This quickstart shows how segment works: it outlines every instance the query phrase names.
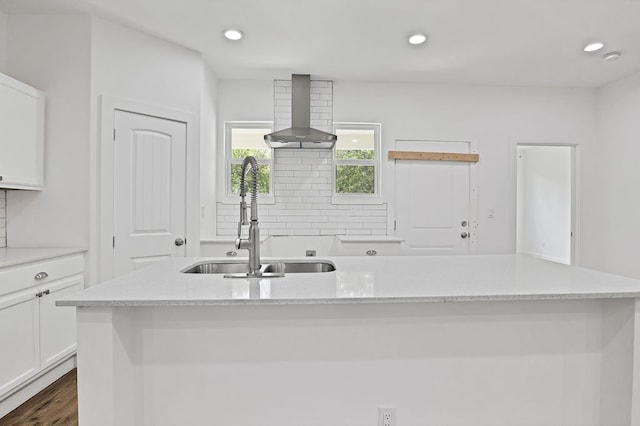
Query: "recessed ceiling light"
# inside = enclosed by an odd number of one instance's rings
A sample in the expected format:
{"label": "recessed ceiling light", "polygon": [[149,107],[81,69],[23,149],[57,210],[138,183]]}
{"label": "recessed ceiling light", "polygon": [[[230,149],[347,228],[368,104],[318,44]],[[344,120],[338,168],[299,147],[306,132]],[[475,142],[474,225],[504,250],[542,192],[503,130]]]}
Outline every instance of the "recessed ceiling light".
{"label": "recessed ceiling light", "polygon": [[600,42],[594,42],[585,46],[583,49],[586,52],[595,52],[603,48],[604,47],[604,43]]}
{"label": "recessed ceiling light", "polygon": [[353,144],[354,143],[357,143],[358,141],[358,139],[352,139]]}
{"label": "recessed ceiling light", "polygon": [[427,36],[423,34],[419,33],[417,33],[410,36],[409,37],[408,42],[413,45],[420,45],[426,42],[427,38]]}
{"label": "recessed ceiling light", "polygon": [[612,51],[614,52],[609,52],[603,55],[603,60],[606,61],[611,61],[616,60],[621,57],[621,52],[619,51]]}
{"label": "recessed ceiling light", "polygon": [[224,30],[224,35],[227,39],[235,41],[240,40],[243,36],[242,32],[234,29]]}

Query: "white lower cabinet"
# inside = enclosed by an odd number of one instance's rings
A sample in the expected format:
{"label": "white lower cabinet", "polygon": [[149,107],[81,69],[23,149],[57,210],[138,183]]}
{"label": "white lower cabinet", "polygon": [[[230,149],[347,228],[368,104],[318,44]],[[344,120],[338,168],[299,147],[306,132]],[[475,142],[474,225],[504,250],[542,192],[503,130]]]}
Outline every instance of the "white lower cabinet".
{"label": "white lower cabinet", "polygon": [[82,290],[83,284],[83,276],[75,276],[49,285],[39,300],[39,320],[40,364],[41,368],[46,368],[55,363],[67,355],[75,351],[76,347],[76,330],[75,307],[56,307],[54,301],[66,295]]}
{"label": "white lower cabinet", "polygon": [[[84,284],[83,267],[83,255],[76,255],[43,262],[36,262],[15,268],[0,268],[0,401],[32,379],[36,378],[73,354],[76,349],[76,335],[75,308],[55,307],[55,301],[65,295],[81,290]],[[22,289],[2,294],[3,290],[12,289],[22,286]]]}
{"label": "white lower cabinet", "polygon": [[38,317],[39,301],[31,289],[0,297],[0,350],[0,396],[4,395],[15,387],[36,374],[39,369],[38,343]]}

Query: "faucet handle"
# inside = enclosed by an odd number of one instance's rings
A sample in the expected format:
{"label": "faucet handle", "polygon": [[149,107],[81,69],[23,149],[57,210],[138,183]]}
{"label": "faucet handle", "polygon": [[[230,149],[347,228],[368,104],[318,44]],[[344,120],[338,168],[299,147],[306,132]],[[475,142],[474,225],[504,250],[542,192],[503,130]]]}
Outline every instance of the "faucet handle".
{"label": "faucet handle", "polygon": [[247,219],[247,206],[245,201],[240,202],[240,220],[239,225],[248,225],[249,223]]}
{"label": "faucet handle", "polygon": [[239,236],[235,241],[235,245],[236,249],[241,249],[241,239]]}

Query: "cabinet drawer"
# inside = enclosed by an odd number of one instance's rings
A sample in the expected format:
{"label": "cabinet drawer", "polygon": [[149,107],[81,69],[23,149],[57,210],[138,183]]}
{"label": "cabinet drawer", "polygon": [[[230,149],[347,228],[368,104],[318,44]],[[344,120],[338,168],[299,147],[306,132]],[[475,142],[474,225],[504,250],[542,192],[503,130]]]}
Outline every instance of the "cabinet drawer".
{"label": "cabinet drawer", "polygon": [[59,279],[84,272],[84,254],[76,254],[42,261],[32,262],[15,266],[0,269],[0,295],[35,286],[39,286],[50,282]]}

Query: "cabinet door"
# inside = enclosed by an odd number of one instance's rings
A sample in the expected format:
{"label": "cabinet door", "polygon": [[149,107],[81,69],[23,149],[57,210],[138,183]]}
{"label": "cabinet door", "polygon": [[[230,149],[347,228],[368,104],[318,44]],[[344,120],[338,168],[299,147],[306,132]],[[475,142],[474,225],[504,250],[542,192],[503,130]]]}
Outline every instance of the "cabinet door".
{"label": "cabinet door", "polygon": [[35,374],[39,370],[38,347],[38,308],[39,302],[34,288],[0,297],[0,398],[17,385]]}
{"label": "cabinet door", "polygon": [[44,116],[44,94],[37,90],[25,84],[4,75],[0,74],[0,153],[0,188],[31,189],[41,189],[43,185]]}
{"label": "cabinet door", "polygon": [[83,286],[83,278],[80,274],[69,278],[52,282],[40,289],[44,292],[40,300],[40,354],[41,368],[45,368],[76,350],[76,316],[75,307],[61,307],[55,306],[55,301],[64,296],[81,290]]}

